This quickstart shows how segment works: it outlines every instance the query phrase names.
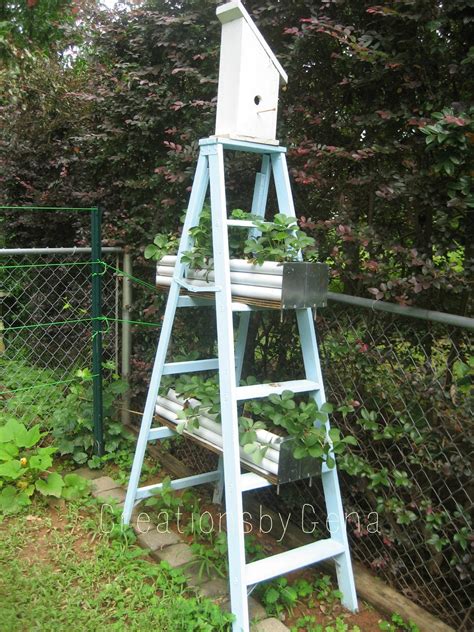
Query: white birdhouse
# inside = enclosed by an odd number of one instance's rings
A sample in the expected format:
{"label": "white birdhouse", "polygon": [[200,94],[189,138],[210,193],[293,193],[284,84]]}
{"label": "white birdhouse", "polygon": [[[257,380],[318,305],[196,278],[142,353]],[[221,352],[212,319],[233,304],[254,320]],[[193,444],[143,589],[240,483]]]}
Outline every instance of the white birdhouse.
{"label": "white birdhouse", "polygon": [[288,77],[246,10],[239,0],[234,0],[216,8],[216,13],[222,25],[222,31],[217,106],[216,128],[215,136],[225,137],[269,144],[278,144],[276,137],[276,130],[279,84],[288,82]]}

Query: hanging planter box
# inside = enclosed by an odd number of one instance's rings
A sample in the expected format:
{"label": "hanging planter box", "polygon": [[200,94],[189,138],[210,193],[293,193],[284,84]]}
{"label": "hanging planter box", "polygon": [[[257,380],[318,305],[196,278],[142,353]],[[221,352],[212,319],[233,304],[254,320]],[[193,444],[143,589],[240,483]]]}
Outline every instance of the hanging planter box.
{"label": "hanging planter box", "polygon": [[[280,309],[310,308],[323,307],[327,305],[328,273],[328,265],[323,263],[291,262],[282,263],[264,262],[261,266],[242,259],[232,259],[230,263],[231,290],[233,298],[237,301]],[[165,256],[157,263],[156,284],[160,287],[170,287],[177,256]],[[189,269],[185,280],[191,285],[204,288],[208,285],[212,286],[214,282],[214,273],[212,269],[195,270]]]}
{"label": "hanging planter box", "polygon": [[[280,436],[266,430],[256,430],[257,440],[260,445],[267,448],[263,459],[256,461],[240,447],[240,457],[242,466],[263,476],[273,483],[278,484],[319,476],[321,472],[321,462],[317,459],[309,457],[297,460],[293,456],[293,450],[294,438]],[[181,431],[183,435],[206,448],[219,454],[223,452],[222,428],[212,415],[202,415],[198,416],[199,428],[187,427]],[[167,396],[158,396],[155,411],[163,424],[174,430],[185,421],[179,418],[178,414],[183,411],[185,406],[195,407],[200,405],[200,401],[193,399],[186,400],[178,396],[173,389],[169,389]]]}

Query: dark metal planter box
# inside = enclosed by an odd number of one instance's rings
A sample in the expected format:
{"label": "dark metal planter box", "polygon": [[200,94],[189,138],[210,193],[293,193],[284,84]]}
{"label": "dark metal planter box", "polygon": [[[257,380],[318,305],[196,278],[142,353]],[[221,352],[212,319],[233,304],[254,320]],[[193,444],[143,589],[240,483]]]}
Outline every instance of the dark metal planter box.
{"label": "dark metal planter box", "polygon": [[283,264],[282,294],[281,305],[282,309],[312,308],[323,307],[327,306],[328,279],[328,265],[324,263],[296,262],[288,262]]}

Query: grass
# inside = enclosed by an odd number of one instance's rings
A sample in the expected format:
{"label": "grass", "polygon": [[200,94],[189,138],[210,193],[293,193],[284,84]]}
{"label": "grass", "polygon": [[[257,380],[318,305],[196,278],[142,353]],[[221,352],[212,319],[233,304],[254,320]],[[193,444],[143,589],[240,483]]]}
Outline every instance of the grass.
{"label": "grass", "polygon": [[169,632],[215,632],[230,629],[230,617],[209,600],[196,597],[187,587],[182,574],[166,565],[149,561],[142,550],[132,542],[134,537],[130,531],[122,534],[117,527],[108,535],[100,532],[100,517],[98,505],[89,501],[84,507],[70,503],[53,512],[37,504],[29,508],[30,514],[4,520],[0,527],[0,631],[22,630],[47,632],[60,629],[77,629],[83,632],[95,632],[106,627],[110,630],[143,630],[150,629]]}

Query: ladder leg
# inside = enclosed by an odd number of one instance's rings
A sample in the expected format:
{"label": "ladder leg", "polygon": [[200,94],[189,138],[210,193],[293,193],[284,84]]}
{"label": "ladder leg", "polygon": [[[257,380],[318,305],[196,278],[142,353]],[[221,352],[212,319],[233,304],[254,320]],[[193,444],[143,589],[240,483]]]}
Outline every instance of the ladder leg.
{"label": "ladder leg", "polygon": [[[271,174],[271,164],[269,155],[265,154],[262,158],[261,170],[256,175],[253,199],[252,201],[251,214],[258,215],[263,218],[264,216],[267,202],[269,186]],[[254,228],[250,230],[250,235],[252,236],[260,232]]]}
{"label": "ladder leg", "polygon": [[222,505],[224,489],[224,481],[223,458],[221,454],[218,459],[218,463],[217,470],[219,473],[219,477],[214,487],[213,495],[212,499],[212,503],[218,505]]}
{"label": "ladder leg", "polygon": [[[323,468],[322,479],[327,515],[327,524],[329,528],[331,539],[341,543],[344,547],[344,552],[335,558],[338,586],[342,594],[342,604],[352,611],[357,611],[358,605],[346,529],[346,525],[336,467],[331,469]],[[311,309],[301,309],[296,311],[298,325],[305,369],[307,379],[314,380],[320,384],[320,390],[315,393],[314,398],[319,407],[326,401],[313,318]]]}
{"label": "ladder leg", "polygon": [[[269,155],[264,154],[262,158],[261,170],[256,175],[251,213],[255,215],[264,216],[267,202],[271,171],[271,164]],[[250,318],[250,313],[243,312],[240,316],[235,353],[236,355],[236,383],[240,383]],[[218,471],[222,472],[222,476],[215,486],[212,503],[217,504],[222,504],[224,487],[223,458],[221,454],[218,464]],[[260,233],[255,229],[249,231],[250,235]]]}
{"label": "ladder leg", "polygon": [[241,473],[239,447],[238,417],[236,401],[236,382],[234,352],[233,325],[228,238],[223,149],[222,145],[217,143],[208,147],[209,155],[209,162],[214,256],[216,285],[220,287],[220,291],[216,293],[216,311],[219,354],[219,379],[220,383],[224,465],[224,472],[226,491],[226,511],[229,518],[227,523],[230,596],[232,611],[235,616],[233,632],[249,632],[249,622],[247,588],[245,578],[245,556],[242,497],[240,477]]}
{"label": "ladder leg", "polygon": [[295,217],[296,216],[292,194],[285,154],[283,153],[278,153],[271,156],[274,179],[278,203],[279,212],[289,216]]}
{"label": "ladder leg", "polygon": [[346,550],[338,556],[334,558],[336,569],[339,590],[342,594],[342,605],[355,613],[358,609],[357,597],[346,529],[346,525],[336,467],[322,473],[322,481],[327,513],[327,523],[330,533],[332,539],[341,543]]}
{"label": "ladder leg", "polygon": [[241,312],[239,320],[239,324],[235,349],[235,363],[236,383],[239,384],[241,378],[246,345],[250,320],[251,312]]}
{"label": "ladder leg", "polygon": [[[236,383],[238,385],[241,377],[246,345],[248,331],[250,319],[250,312],[244,312],[240,314],[235,351],[235,361]],[[221,476],[214,488],[213,500],[211,501],[215,504],[222,504],[224,485],[223,456],[219,456],[218,471],[221,472]]]}
{"label": "ladder leg", "polygon": [[[180,290],[179,286],[174,280],[171,284],[158,346],[147,396],[139,435],[122,515],[123,524],[129,524],[135,501],[149,434],[153,419],[156,401],[168,348]],[[189,228],[196,224],[203,206],[209,180],[207,160],[206,156],[200,155],[197,166],[182,238],[179,247],[177,263],[175,269],[175,278],[183,276],[184,266],[180,262],[180,253],[188,248],[188,240]]]}

